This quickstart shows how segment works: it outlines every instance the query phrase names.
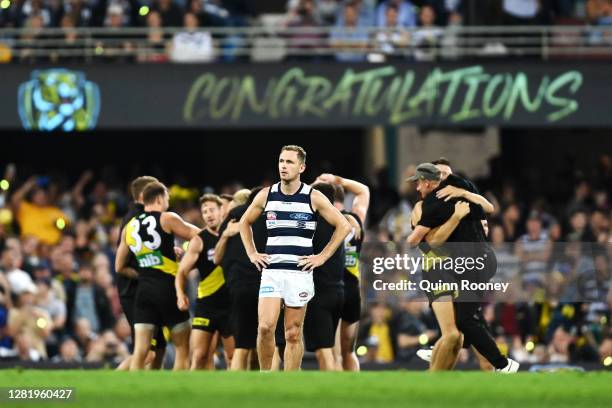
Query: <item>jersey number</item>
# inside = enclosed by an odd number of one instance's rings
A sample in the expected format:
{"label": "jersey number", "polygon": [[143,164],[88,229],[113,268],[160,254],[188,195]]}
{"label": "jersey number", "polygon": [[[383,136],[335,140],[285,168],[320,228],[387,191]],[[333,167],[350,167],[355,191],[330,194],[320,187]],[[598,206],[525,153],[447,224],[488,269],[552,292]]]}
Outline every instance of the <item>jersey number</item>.
{"label": "jersey number", "polygon": [[143,242],[143,241],[139,233],[140,229],[140,222],[134,218],[131,225],[132,226],[131,237],[134,240],[135,244],[129,246],[133,253],[139,253],[142,249],[143,244],[147,248],[152,251],[156,250],[161,244],[161,237],[156,230],[157,223],[154,216],[148,216],[142,220],[142,225],[146,225],[146,232],[151,239]]}

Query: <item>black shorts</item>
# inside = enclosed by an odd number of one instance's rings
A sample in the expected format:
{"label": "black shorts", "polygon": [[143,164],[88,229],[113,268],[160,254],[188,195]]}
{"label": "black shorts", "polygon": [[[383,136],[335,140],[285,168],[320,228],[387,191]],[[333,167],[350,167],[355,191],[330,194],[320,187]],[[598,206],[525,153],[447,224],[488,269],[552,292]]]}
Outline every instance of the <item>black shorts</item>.
{"label": "black shorts", "polygon": [[361,314],[361,298],[359,280],[353,275],[345,271],[344,282],[344,288],[343,305],[341,313],[341,319],[345,322],[351,324],[359,321]]}
{"label": "black shorts", "polygon": [[[229,293],[225,289],[223,293],[217,294],[196,300],[195,311],[192,321],[192,328],[212,333],[218,330],[222,337],[226,338],[232,335],[232,330],[230,318],[230,304]],[[224,299],[219,297],[226,297]]]}
{"label": "black shorts", "polygon": [[230,288],[231,296],[231,306],[230,310],[231,318],[231,327],[234,335],[236,348],[247,349],[252,349],[256,347],[257,332],[258,326],[258,312],[259,284],[251,284],[237,287]]}
{"label": "black shorts", "polygon": [[[134,339],[135,341],[134,322],[135,295],[130,295],[128,296],[120,296],[120,303],[127,320],[130,327],[132,342],[132,348]],[[167,344],[162,328],[159,326],[152,341],[151,349],[165,349]]]}
{"label": "black shorts", "polygon": [[143,280],[139,283],[135,298],[134,319],[135,324],[141,323],[154,325],[158,328],[158,332],[162,332],[161,327],[165,326],[171,329],[178,324],[189,321],[190,317],[188,311],[182,311],[177,308],[177,299],[172,276],[168,274],[169,278],[164,276],[159,279],[151,279]]}
{"label": "black shorts", "polygon": [[325,348],[333,348],[335,340],[336,329],[342,312],[344,293],[341,288],[329,288],[323,289],[319,288],[315,290],[315,295],[308,303],[304,324],[304,337],[306,350],[313,351]]}

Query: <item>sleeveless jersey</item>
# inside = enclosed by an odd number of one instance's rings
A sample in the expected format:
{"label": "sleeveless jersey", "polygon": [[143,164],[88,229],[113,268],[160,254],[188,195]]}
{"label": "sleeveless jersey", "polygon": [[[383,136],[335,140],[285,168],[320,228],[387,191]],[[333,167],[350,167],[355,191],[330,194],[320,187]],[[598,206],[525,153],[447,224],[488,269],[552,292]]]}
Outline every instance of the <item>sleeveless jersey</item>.
{"label": "sleeveless jersey", "polygon": [[178,269],[178,265],[174,249],[174,236],[166,232],[162,229],[160,221],[161,212],[144,212],[130,219],[126,227],[125,234],[126,242],[130,250],[135,256],[139,271],[144,272],[148,276],[161,276],[156,274],[162,274],[168,276],[175,276]]}
{"label": "sleeveless jersey", "polygon": [[267,270],[301,271],[297,264],[300,256],[313,255],[313,237],[317,223],[317,215],[311,206],[311,187],[302,183],[297,192],[291,195],[282,194],[280,183],[275,183],[270,189],[264,211],[268,235],[265,252],[271,257]]}

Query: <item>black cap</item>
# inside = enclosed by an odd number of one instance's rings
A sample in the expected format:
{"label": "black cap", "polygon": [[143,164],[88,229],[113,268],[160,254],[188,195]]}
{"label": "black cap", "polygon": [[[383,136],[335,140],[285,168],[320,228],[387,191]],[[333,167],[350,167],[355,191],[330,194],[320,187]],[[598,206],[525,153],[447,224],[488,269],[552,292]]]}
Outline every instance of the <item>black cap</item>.
{"label": "black cap", "polygon": [[422,163],[417,166],[415,174],[407,179],[406,181],[415,181],[421,179],[437,181],[441,178],[439,169],[435,165],[431,163]]}

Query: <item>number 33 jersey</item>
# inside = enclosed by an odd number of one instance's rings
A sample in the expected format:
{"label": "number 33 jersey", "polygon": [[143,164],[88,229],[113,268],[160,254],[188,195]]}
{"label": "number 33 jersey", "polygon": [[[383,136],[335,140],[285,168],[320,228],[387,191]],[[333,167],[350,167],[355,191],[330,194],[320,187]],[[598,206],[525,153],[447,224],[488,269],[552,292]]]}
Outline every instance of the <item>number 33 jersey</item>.
{"label": "number 33 jersey", "polygon": [[144,212],[139,215],[131,219],[126,226],[125,235],[126,242],[131,252],[135,255],[140,271],[150,276],[161,273],[175,276],[178,269],[178,265],[176,261],[176,255],[174,251],[174,236],[166,232],[162,229],[160,220],[161,212]]}

